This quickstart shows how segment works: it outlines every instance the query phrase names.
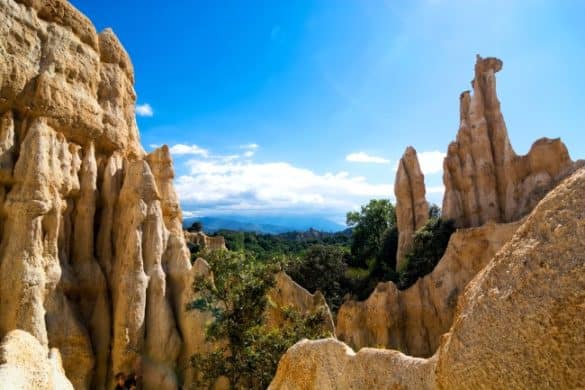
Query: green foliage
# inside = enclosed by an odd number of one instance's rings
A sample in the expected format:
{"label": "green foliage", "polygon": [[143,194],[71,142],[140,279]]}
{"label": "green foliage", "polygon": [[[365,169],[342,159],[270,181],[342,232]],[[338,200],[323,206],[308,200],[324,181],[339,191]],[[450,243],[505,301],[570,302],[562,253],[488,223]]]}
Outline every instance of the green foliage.
{"label": "green foliage", "polygon": [[412,248],[405,256],[404,266],[399,270],[400,276],[399,287],[403,289],[407,288],[414,284],[419,278],[431,272],[437,264],[443,255],[447,247],[451,235],[455,230],[454,221],[444,221],[440,218],[436,217],[429,220],[425,226],[415,233]]}
{"label": "green foliage", "polygon": [[336,311],[341,304],[344,293],[342,286],[347,265],[344,260],[348,253],[347,249],[340,246],[317,244],[312,246],[301,256],[296,258],[289,264],[285,270],[289,276],[312,293],[319,289],[323,293],[326,298],[331,310]]}
{"label": "green foliage", "polygon": [[353,227],[351,247],[352,261],[351,266],[366,267],[369,261],[377,257],[383,245],[384,233],[391,227],[396,225],[396,216],[394,207],[389,200],[383,199],[375,199],[370,201],[368,205],[362,207],[360,212],[351,212],[347,213],[346,220],[348,225]]}
{"label": "green foliage", "polygon": [[276,235],[268,234],[261,234],[253,232],[239,232],[227,230],[221,230],[216,233],[225,238],[227,249],[234,251],[248,251],[254,254],[257,259],[264,260],[268,260],[276,256],[285,255],[290,256],[302,254],[312,246],[318,244],[348,247],[351,237],[351,232],[347,231],[335,233],[320,232],[315,230],[310,230],[306,232],[289,232]]}
{"label": "green foliage", "polygon": [[207,339],[225,345],[212,353],[193,355],[191,362],[200,374],[196,388],[210,388],[218,376],[226,376],[235,389],[262,389],[267,387],[275,372],[280,357],[289,347],[302,338],[317,338],[329,336],[323,328],[325,313],[319,313],[303,318],[295,311],[289,308],[281,308],[286,321],[281,328],[269,329],[263,323],[263,314],[267,304],[267,292],[274,284],[274,274],[281,267],[276,261],[270,262],[257,261],[254,257],[247,256],[242,252],[216,252],[209,255],[208,261],[213,271],[215,279],[214,284],[202,278],[195,281],[194,288],[201,297],[190,304],[187,309],[212,312],[214,319],[207,328]]}

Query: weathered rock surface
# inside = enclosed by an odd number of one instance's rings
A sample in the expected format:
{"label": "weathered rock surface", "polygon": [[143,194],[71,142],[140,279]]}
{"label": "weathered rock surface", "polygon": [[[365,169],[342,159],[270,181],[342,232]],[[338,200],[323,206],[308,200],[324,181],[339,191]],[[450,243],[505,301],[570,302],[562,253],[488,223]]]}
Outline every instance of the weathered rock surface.
{"label": "weathered rock surface", "polygon": [[425,225],[429,218],[429,207],[425,196],[426,192],[423,174],[420,167],[415,149],[409,146],[405,152],[399,163],[395,181],[394,188],[396,199],[396,210],[397,226],[399,234],[396,268],[399,270],[403,263],[404,257],[411,247],[414,233],[419,229]]}
{"label": "weathered rock surface", "polygon": [[299,312],[301,316],[305,316],[321,312],[324,314],[324,321],[323,328],[331,333],[331,335],[335,335],[335,328],[332,315],[325,299],[320,291],[312,294],[293,280],[285,272],[280,272],[275,276],[276,281],[275,285],[268,291],[268,298],[269,302],[265,314],[265,322],[267,326],[276,328],[286,320],[283,317],[282,308],[288,307],[294,309]]}
{"label": "weathered rock surface", "polygon": [[446,252],[432,273],[420,279],[407,290],[399,291],[393,282],[380,283],[368,299],[362,302],[350,301],[343,304],[338,311],[336,329],[338,338],[357,350],[366,347],[379,347],[396,349],[413,356],[422,357],[431,356],[439,346],[441,336],[448,331],[453,321],[458,297],[472,278],[483,269],[502,246],[509,241],[520,223],[509,224],[488,224],[481,227],[457,230],[451,237]]}
{"label": "weathered rock surface", "polygon": [[270,389],[337,389],[397,388],[410,389],[492,388],[579,388],[582,384],[582,374],[585,370],[585,305],[585,181],[585,168],[579,170],[547,195],[537,206],[511,239],[470,283],[460,299],[454,322],[449,331],[443,338],[436,354],[431,359],[418,359],[405,356],[396,351],[363,349],[356,355],[346,346],[334,340],[303,341],[290,348],[281,361]]}
{"label": "weathered rock surface", "polygon": [[65,390],[74,388],[65,375],[58,350],[54,349],[49,351],[33,336],[23,330],[13,330],[6,335],[0,344],[0,388],[7,390],[53,389]]}
{"label": "weathered rock surface", "polygon": [[392,351],[377,349],[363,349],[357,353],[341,342],[331,338],[312,341],[304,340],[291,347],[280,361],[276,375],[269,387],[271,390],[356,389],[432,389],[435,361],[409,357],[397,351]]}
{"label": "weathered rock surface", "polygon": [[515,221],[528,214],[541,199],[562,179],[566,177],[583,163],[573,163],[564,144],[558,139],[543,138],[535,142],[528,154],[524,156],[517,156],[511,145],[497,95],[495,73],[502,69],[502,61],[495,58],[482,58],[478,56],[475,68],[475,77],[472,82],[473,96],[468,90],[460,95],[460,126],[456,141],[450,144],[444,163],[444,175],[445,193],[443,203],[443,218],[455,220],[457,227],[468,227],[479,226],[489,221],[502,223]]}
{"label": "weathered rock surface", "polygon": [[209,236],[202,232],[196,232],[184,231],[185,239],[188,244],[198,245],[201,250],[215,251],[218,250],[227,250],[225,238],[221,236]]}
{"label": "weathered rock surface", "polygon": [[[195,351],[191,333],[203,333],[204,326],[198,317],[184,309],[193,296],[192,287],[193,271],[181,226],[181,213],[172,182],[174,173],[168,148],[163,147],[146,156],[140,145],[134,111],[136,99],[132,63],[111,29],[97,34],[90,21],[65,1],[0,0],[0,336],[12,343],[25,343],[39,360],[29,362],[42,371],[43,359],[55,350],[60,354],[65,374],[76,389],[109,388],[116,371],[135,372],[142,374],[145,388],[174,389],[182,383],[189,383],[188,357]],[[49,380],[22,373],[20,380],[25,388],[57,388]],[[14,369],[9,359],[5,369],[24,370],[20,365]],[[22,339],[33,337],[38,345]]]}

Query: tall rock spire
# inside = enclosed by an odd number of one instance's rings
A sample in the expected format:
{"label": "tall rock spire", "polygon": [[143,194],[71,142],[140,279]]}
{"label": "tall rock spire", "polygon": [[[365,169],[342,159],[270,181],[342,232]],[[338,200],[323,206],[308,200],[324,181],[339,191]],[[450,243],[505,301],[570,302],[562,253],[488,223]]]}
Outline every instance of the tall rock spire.
{"label": "tall rock spire", "polygon": [[423,226],[427,221],[429,217],[429,208],[425,195],[426,191],[425,188],[424,177],[419,164],[416,151],[413,147],[408,147],[405,151],[399,163],[395,181],[394,189],[396,198],[396,209],[397,225],[399,232],[399,239],[397,255],[397,270],[402,265],[405,255],[411,246],[414,232]]}
{"label": "tall rock spire", "polygon": [[495,74],[502,69],[502,61],[494,57],[483,58],[478,55],[475,66],[475,77],[472,82],[473,94],[468,91],[463,92],[460,97],[460,125],[456,140],[449,145],[447,155],[444,162],[444,175],[445,193],[443,203],[443,219],[453,219],[458,227],[466,227],[479,226],[489,221],[508,222],[516,220],[527,214],[543,196],[549,190],[563,177],[573,171],[574,167],[564,144],[558,139],[540,139],[533,146],[529,154],[525,156],[517,156],[511,145],[497,95]]}

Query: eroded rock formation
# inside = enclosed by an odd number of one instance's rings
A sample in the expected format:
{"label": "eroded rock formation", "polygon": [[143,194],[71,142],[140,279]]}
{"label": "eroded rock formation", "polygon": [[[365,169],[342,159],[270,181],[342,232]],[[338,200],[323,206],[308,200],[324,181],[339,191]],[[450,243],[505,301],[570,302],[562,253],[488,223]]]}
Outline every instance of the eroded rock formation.
{"label": "eroded rock formation", "polygon": [[209,236],[202,232],[195,232],[185,231],[184,234],[186,240],[188,244],[193,244],[199,246],[200,250],[207,250],[211,251],[222,250],[227,250],[225,238],[221,236]]}
{"label": "eroded rock formation", "polygon": [[432,358],[424,359],[408,357],[396,351],[363,349],[357,354],[337,340],[303,341],[290,348],[279,364],[271,389],[336,389],[396,388],[407,389],[489,388],[536,388],[544,386],[554,388],[579,388],[582,382],[582,374],[585,369],[585,325],[582,320],[585,316],[585,198],[585,168],[579,170],[557,187],[542,200],[510,240],[469,284],[461,298],[453,324],[441,341],[441,346]]}
{"label": "eroded rock formation", "polygon": [[332,315],[325,299],[320,291],[312,294],[294,281],[285,272],[280,272],[275,276],[276,282],[268,293],[268,298],[269,302],[265,314],[265,322],[267,326],[278,328],[285,320],[283,317],[282,308],[288,307],[296,310],[303,316],[322,312],[324,316],[323,328],[329,331],[333,336],[335,333],[335,328]]}
{"label": "eroded rock formation", "polygon": [[368,299],[362,302],[350,301],[343,304],[338,311],[336,331],[338,338],[357,350],[366,347],[392,348],[416,357],[427,357],[432,355],[439,345],[441,336],[448,331],[453,321],[458,297],[472,278],[484,267],[504,244],[508,242],[518,227],[520,223],[490,224],[480,227],[459,230],[451,236],[446,252],[432,273],[420,279],[408,289],[399,291],[393,282],[380,283]]}
{"label": "eroded rock formation", "polygon": [[444,175],[445,193],[443,203],[443,218],[455,220],[457,227],[466,227],[479,226],[489,221],[498,222],[507,222],[516,221],[531,211],[541,198],[563,178],[573,172],[577,166],[571,161],[566,146],[558,139],[543,138],[535,142],[527,156],[518,156],[511,146],[496,91],[495,73],[502,69],[502,61],[495,58],[482,58],[478,55],[475,67],[475,77],[472,82],[473,94],[468,91],[463,92],[460,97],[460,126],[456,141],[450,144],[444,163]]}
{"label": "eroded rock formation", "polygon": [[[65,374],[76,389],[109,388],[115,372],[137,372],[143,375],[145,388],[174,389],[181,383],[189,383],[188,360],[194,350],[193,333],[201,334],[205,326],[195,314],[184,309],[193,297],[191,285],[195,271],[191,265],[181,226],[181,213],[172,183],[174,173],[168,148],[162,147],[147,156],[140,146],[134,111],[135,101],[133,68],[129,57],[110,29],[97,34],[91,22],[65,1],[0,0],[0,234],[0,337],[5,337],[7,345],[28,345],[38,358],[50,356],[52,349],[60,353]],[[56,388],[43,378],[28,383],[28,388]],[[51,359],[30,365],[53,364]],[[11,357],[6,359],[6,367],[12,367]],[[25,383],[31,376],[22,374]]]}
{"label": "eroded rock formation", "polygon": [[66,377],[62,365],[59,352],[56,348],[49,351],[32,335],[22,330],[13,330],[6,335],[0,344],[0,385],[2,389],[13,390],[46,389],[73,390],[72,384]]}
{"label": "eroded rock formation", "polygon": [[399,233],[399,237],[396,267],[398,270],[402,266],[405,255],[411,247],[414,233],[419,229],[425,225],[429,218],[429,207],[425,196],[426,192],[424,180],[424,176],[420,168],[417,156],[416,151],[413,147],[408,147],[405,152],[399,163],[395,181],[394,188],[396,199],[396,210],[397,226]]}

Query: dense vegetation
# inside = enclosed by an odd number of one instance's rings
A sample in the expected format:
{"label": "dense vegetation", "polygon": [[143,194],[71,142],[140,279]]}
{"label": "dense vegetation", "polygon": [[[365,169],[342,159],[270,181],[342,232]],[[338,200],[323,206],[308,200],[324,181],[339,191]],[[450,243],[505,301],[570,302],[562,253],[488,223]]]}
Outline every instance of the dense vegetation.
{"label": "dense vegetation", "polygon": [[256,258],[265,261],[275,257],[285,255],[289,256],[294,255],[301,255],[314,245],[322,245],[344,247],[349,247],[351,241],[352,233],[350,229],[336,233],[332,233],[320,232],[312,229],[305,232],[291,232],[274,235],[272,234],[262,234],[251,232],[220,230],[215,234],[222,235],[225,239],[227,248],[232,251],[245,251],[253,253]]}
{"label": "dense vegetation", "polygon": [[240,389],[263,389],[267,387],[275,373],[279,359],[288,348],[302,338],[320,338],[330,336],[323,327],[326,312],[303,317],[292,308],[280,308],[286,320],[285,324],[277,329],[269,328],[263,324],[263,314],[267,304],[267,290],[274,285],[274,274],[282,265],[275,261],[264,262],[242,252],[219,251],[208,254],[207,259],[214,274],[214,282],[201,278],[196,281],[194,287],[200,297],[190,304],[189,309],[207,311],[213,314],[214,321],[209,324],[206,338],[220,346],[213,352],[193,356],[191,362],[200,374],[196,388],[211,388],[218,377],[223,376],[228,378],[233,388]]}
{"label": "dense vegetation", "polygon": [[[283,262],[285,271],[296,281],[313,293],[321,289],[334,313],[347,295],[360,300],[366,299],[381,281],[394,281],[400,289],[405,289],[415,283],[417,279],[431,272],[444,253],[450,237],[454,230],[453,222],[440,220],[440,207],[433,205],[429,208],[429,222],[415,235],[412,249],[406,256],[405,264],[400,270],[396,270],[396,255],[398,243],[398,233],[395,208],[389,200],[372,200],[359,211],[348,212],[346,219],[349,229],[338,233],[325,233],[312,230],[305,232],[293,232],[274,235],[222,230],[216,233],[224,236],[229,250],[248,254],[259,261],[266,262],[278,260]],[[193,229],[201,229],[199,224]]]}

